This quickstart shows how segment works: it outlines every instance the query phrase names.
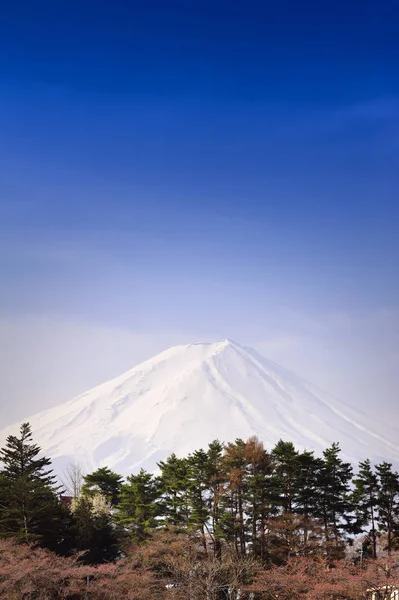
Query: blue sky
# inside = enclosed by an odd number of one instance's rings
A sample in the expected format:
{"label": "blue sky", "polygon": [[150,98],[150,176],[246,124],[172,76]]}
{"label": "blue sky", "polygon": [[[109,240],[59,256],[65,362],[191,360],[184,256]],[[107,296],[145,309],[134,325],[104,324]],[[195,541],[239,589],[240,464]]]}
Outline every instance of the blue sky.
{"label": "blue sky", "polygon": [[[398,6],[395,1],[347,2],[167,2],[9,2],[3,7],[0,28],[0,310],[1,352],[9,404],[4,419],[23,415],[29,394],[35,409],[65,398],[66,391],[76,393],[174,342],[229,336],[253,345],[350,402],[372,406],[378,395],[388,411],[394,408],[399,368],[398,283],[399,227],[399,81]],[[19,356],[17,377],[14,358]]]}

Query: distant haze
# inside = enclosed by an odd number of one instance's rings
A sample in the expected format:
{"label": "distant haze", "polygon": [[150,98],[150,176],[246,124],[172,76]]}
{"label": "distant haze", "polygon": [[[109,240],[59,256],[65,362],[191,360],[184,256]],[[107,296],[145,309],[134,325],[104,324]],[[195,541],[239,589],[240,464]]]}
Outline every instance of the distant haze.
{"label": "distant haze", "polygon": [[[3,400],[0,406],[0,426],[7,425],[41,410],[61,403],[115,376],[149,358],[171,345],[216,339],[216,334],[200,332],[135,332],[128,329],[102,326],[96,324],[45,318],[0,318],[0,366]],[[386,421],[398,420],[397,391],[399,387],[399,355],[395,353],[394,345],[398,322],[395,314],[365,315],[363,319],[333,318],[318,321],[304,318],[299,315],[282,315],[259,324],[258,332],[243,337],[243,341],[259,350],[263,355],[295,371],[338,398]],[[243,332],[236,326],[234,337]]]}
{"label": "distant haze", "polygon": [[[204,448],[214,440],[229,441],[257,436],[269,450],[281,439],[293,442],[299,450],[312,450],[318,456],[334,442],[339,442],[344,457],[354,464],[369,457],[375,464],[385,460],[399,466],[399,430],[332,398],[295,374],[264,358],[258,353],[231,340],[225,339],[211,343],[174,346],[117,377],[61,405],[32,417],[31,425],[40,446],[53,460],[54,467],[59,474],[76,461],[87,473],[105,465],[125,475],[144,469],[154,471],[158,462],[173,453],[182,456],[197,449]],[[0,444],[4,442],[11,429],[0,430]]]}

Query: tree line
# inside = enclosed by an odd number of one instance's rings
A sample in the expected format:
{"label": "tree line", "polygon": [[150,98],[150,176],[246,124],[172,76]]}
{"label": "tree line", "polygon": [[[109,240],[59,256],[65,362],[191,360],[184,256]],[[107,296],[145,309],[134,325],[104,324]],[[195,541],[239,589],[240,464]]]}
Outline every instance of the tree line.
{"label": "tree line", "polygon": [[125,555],[128,548],[143,545],[158,532],[173,530],[176,535],[185,534],[197,539],[204,552],[220,559],[227,550],[238,557],[253,557],[267,564],[282,566],[292,557],[317,555],[334,559],[343,558],[354,539],[363,536],[359,556],[377,558],[379,551],[390,554],[399,546],[399,475],[387,461],[374,465],[367,459],[361,462],[355,474],[351,464],[342,460],[340,446],[335,442],[318,457],[309,451],[298,451],[292,443],[280,440],[270,452],[256,437],[224,444],[217,440],[183,458],[173,454],[159,464],[158,474],[141,471],[125,478],[105,466],[85,475],[76,467],[69,468],[66,485],[69,489],[69,498],[51,469],[51,459],[41,456],[41,449],[33,441],[29,423],[21,425],[19,436],[9,436],[5,445],[0,451],[0,537],[36,544],[65,557],[82,551],[81,560],[89,564],[109,563]]}

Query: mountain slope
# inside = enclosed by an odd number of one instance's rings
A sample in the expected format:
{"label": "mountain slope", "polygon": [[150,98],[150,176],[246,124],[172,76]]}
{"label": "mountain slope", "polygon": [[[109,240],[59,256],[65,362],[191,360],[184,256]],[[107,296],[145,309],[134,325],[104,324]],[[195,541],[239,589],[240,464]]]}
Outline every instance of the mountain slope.
{"label": "mountain slope", "polygon": [[[173,347],[116,378],[72,400],[29,418],[35,438],[47,455],[52,457],[56,469],[60,470],[70,462],[79,461],[88,471],[104,464],[126,475],[141,468],[154,469],[157,462],[172,452],[183,455],[217,438],[226,441],[257,435],[269,449],[281,438],[292,441],[300,448],[314,450],[318,454],[334,441],[339,441],[346,457],[353,461],[369,457],[377,461],[386,460],[399,464],[398,432],[386,426],[379,425],[365,415],[325,395],[312,385],[285,369],[261,357],[254,351],[227,340],[211,344],[197,344]],[[8,434],[16,432],[18,425],[0,432],[0,444]]]}

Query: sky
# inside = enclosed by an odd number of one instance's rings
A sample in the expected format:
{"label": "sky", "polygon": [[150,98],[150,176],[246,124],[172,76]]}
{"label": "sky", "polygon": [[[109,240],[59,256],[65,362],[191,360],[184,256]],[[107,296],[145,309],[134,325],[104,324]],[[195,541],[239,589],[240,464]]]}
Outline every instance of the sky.
{"label": "sky", "polygon": [[391,421],[398,417],[399,359],[399,45],[397,31],[399,7],[396,1],[277,2],[173,1],[15,2],[2,4],[0,33],[0,377],[2,384],[0,426],[66,400],[174,344],[231,338],[255,348],[352,405]]}

